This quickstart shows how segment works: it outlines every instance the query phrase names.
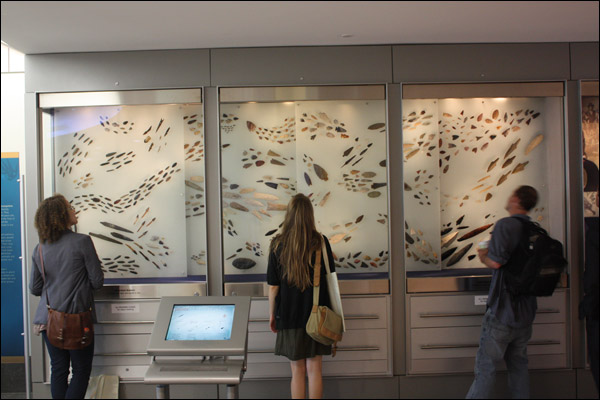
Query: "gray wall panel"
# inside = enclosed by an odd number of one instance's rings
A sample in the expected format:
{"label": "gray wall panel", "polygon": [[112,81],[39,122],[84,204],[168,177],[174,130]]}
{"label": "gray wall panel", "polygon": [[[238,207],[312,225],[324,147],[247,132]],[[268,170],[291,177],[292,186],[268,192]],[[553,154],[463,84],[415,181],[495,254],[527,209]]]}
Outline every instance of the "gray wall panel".
{"label": "gray wall panel", "polygon": [[571,80],[590,79],[599,79],[599,42],[593,43],[570,43],[571,69]]}
{"label": "gray wall panel", "polygon": [[276,48],[211,49],[211,86],[294,84],[382,83],[391,82],[392,77],[391,54],[391,46],[349,46],[345,47],[310,47]]}
{"label": "gray wall panel", "polygon": [[563,80],[569,79],[570,74],[569,63],[569,43],[541,43],[539,44],[469,44],[447,45],[402,45],[393,47],[394,82],[474,82],[483,81],[492,82],[496,81]]}
{"label": "gray wall panel", "polygon": [[210,73],[209,50],[177,50],[87,53],[26,55],[25,60],[25,80],[26,92],[59,92],[146,89],[198,87],[207,86],[210,81]]}

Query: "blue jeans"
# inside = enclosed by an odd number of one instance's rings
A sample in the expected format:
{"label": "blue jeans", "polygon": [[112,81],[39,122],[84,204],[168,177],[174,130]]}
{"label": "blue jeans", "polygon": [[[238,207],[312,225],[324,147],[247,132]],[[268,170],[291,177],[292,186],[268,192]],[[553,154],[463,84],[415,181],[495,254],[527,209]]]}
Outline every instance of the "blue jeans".
{"label": "blue jeans", "polygon": [[589,360],[593,377],[596,385],[597,391],[600,391],[599,386],[599,320],[592,318],[586,318],[587,343]]}
{"label": "blue jeans", "polygon": [[[45,331],[41,331],[46,344],[51,361],[51,391],[53,399],[83,399],[87,389],[92,368],[92,363],[94,351],[94,343],[81,350],[65,350],[54,347],[49,341]],[[72,364],[73,373],[70,384],[68,383],[69,369]]]}
{"label": "blue jeans", "polygon": [[524,328],[512,328],[501,323],[488,310],[483,319],[479,350],[477,352],[474,371],[475,377],[466,398],[489,398],[494,385],[497,365],[501,360],[505,360],[508,370],[508,386],[513,398],[529,398],[529,382],[527,344],[532,334],[532,325]]}

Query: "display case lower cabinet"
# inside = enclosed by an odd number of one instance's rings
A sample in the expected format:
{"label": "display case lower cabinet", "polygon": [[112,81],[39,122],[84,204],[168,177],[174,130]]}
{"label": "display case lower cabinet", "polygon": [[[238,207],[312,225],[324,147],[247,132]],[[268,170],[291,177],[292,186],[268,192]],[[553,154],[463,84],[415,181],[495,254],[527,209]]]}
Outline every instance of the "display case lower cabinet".
{"label": "display case lower cabinet", "polygon": [[[121,383],[142,383],[151,359],[146,350],[161,298],[108,298],[96,301],[98,323],[95,327],[95,354],[93,363],[92,376],[103,374],[119,376]],[[342,300],[346,321],[346,330],[342,341],[338,343],[338,351],[335,357],[323,356],[323,375],[327,377],[360,376],[392,376],[390,317],[390,295],[379,296],[344,296]],[[268,299],[263,297],[252,298],[249,325],[248,350],[248,363],[244,380],[292,377],[288,358],[273,355],[277,335],[270,331]],[[49,382],[50,372],[49,358],[46,354],[46,382]]]}
{"label": "display case lower cabinet", "polygon": [[[462,293],[424,294],[408,295],[407,308],[408,322],[407,327],[408,373],[413,374],[472,372],[481,332],[481,325],[486,308],[485,301],[488,293],[473,292],[468,294]],[[533,333],[528,345],[529,369],[551,369],[566,368],[568,364],[567,337],[567,289],[557,289],[552,297],[538,297],[538,308],[533,325]],[[504,363],[499,369],[505,369]]]}
{"label": "display case lower cabinet", "polygon": [[[389,327],[390,305],[390,296],[349,296],[342,299],[347,331],[344,333],[343,340],[339,343],[336,357],[323,356],[323,376],[391,376],[392,372],[391,361],[391,335]],[[251,304],[248,345],[248,368],[243,380],[271,378],[283,378],[292,377],[288,359],[282,356],[275,356],[273,353],[277,336],[269,330],[269,311],[268,298],[254,298]]]}
{"label": "display case lower cabinet", "polygon": [[[121,383],[143,383],[146,371],[151,362],[151,358],[146,351],[158,309],[161,297],[166,296],[206,296],[206,282],[201,282],[194,283],[106,286],[95,294],[95,303],[97,322],[94,327],[94,356],[91,376],[106,375],[118,375]],[[45,383],[50,383],[50,358],[46,350],[45,359]]]}

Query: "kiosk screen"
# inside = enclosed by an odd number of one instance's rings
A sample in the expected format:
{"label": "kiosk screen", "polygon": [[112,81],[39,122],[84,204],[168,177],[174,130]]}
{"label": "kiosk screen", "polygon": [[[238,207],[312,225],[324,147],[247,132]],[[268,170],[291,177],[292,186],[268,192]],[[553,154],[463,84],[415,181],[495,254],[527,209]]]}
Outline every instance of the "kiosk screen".
{"label": "kiosk screen", "polygon": [[166,337],[166,341],[194,341],[217,340],[230,340],[231,336],[234,317],[235,305],[174,305],[168,327]]}

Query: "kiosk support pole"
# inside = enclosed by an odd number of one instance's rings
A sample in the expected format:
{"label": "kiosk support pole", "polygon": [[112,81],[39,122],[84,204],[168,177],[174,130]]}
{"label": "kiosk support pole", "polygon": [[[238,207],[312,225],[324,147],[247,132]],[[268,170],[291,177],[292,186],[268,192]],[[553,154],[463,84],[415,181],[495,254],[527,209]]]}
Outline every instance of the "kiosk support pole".
{"label": "kiosk support pole", "polygon": [[162,384],[160,385],[156,385],[156,399],[169,399],[170,397],[169,389],[169,385],[166,385]]}
{"label": "kiosk support pole", "polygon": [[232,385],[228,384],[227,387],[227,399],[238,399],[239,397],[239,385]]}

